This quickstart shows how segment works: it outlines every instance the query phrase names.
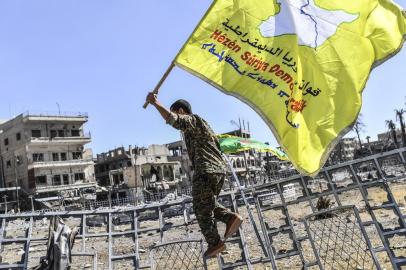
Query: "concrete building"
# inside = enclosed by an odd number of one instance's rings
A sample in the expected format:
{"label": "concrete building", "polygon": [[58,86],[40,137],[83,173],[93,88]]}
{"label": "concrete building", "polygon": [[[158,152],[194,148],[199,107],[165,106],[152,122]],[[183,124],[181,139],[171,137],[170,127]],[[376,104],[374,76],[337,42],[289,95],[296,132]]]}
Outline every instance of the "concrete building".
{"label": "concrete building", "polygon": [[150,145],[147,150],[137,157],[136,162],[136,171],[137,175],[141,180],[146,189],[154,191],[171,190],[185,185],[185,183],[189,181],[188,177],[182,169],[180,161],[169,161],[170,152],[166,145]]}
{"label": "concrete building", "polygon": [[252,185],[264,180],[265,174],[265,158],[266,154],[249,150],[251,151],[245,151],[233,154],[227,155],[230,162],[236,173],[239,177],[241,184],[245,185],[250,184]]}
{"label": "concrete building", "polygon": [[25,113],[0,124],[0,158],[1,164],[0,168],[4,187],[20,186],[25,193],[41,196],[50,196],[68,190],[76,190],[95,186],[94,167],[91,150],[85,150],[85,145],[91,142],[91,134],[84,131],[84,125],[88,120],[88,115],[79,113],[63,115],[61,114],[49,115]]}
{"label": "concrete building", "polygon": [[129,197],[140,196],[143,191],[152,193],[175,190],[182,187],[184,182],[188,182],[188,178],[182,169],[180,161],[170,160],[169,149],[164,145],[152,145],[147,148],[142,148],[129,146],[127,151],[123,146],[110,151],[103,153],[97,155],[95,170],[98,184],[109,189],[114,193],[112,197]]}
{"label": "concrete building", "polygon": [[[396,137],[398,145],[397,147],[395,145],[395,143],[391,132],[388,131],[388,132],[378,134],[378,141],[383,142],[386,148],[390,148],[393,149],[398,147],[406,147],[406,145],[403,145],[401,129],[396,129]],[[392,147],[389,146],[392,145]]]}
{"label": "concrete building", "polygon": [[359,148],[356,138],[342,138],[337,144],[331,153],[328,162],[330,164],[336,164],[342,162],[348,161],[354,159],[354,156],[357,148]]}
{"label": "concrete building", "polygon": [[181,167],[180,166],[180,171],[181,173],[186,175],[189,180],[191,180],[193,176],[193,171],[192,164],[187,153],[187,149],[184,141],[183,140],[170,143],[166,145],[169,151],[168,161],[173,162],[179,162]]}
{"label": "concrete building", "polygon": [[97,155],[95,162],[95,174],[98,185],[107,187],[108,186],[115,186],[126,183],[127,186],[132,187],[137,187],[135,176],[129,173],[129,169],[134,167],[136,158],[145,149],[129,146],[129,148],[120,147]]}
{"label": "concrete building", "polygon": [[[242,152],[233,154],[229,154],[228,157],[232,165],[240,179],[244,186],[248,180],[249,183],[254,183],[260,180],[258,179],[264,176],[263,159],[264,154],[253,151],[244,151]],[[181,163],[181,168],[183,172],[185,172],[189,179],[192,179],[193,175],[193,171],[192,164],[187,154],[187,150],[184,140],[177,141],[167,144],[170,154],[169,161],[177,161]],[[238,129],[222,134],[223,135],[228,135],[241,137],[248,138],[252,138],[249,130]]]}

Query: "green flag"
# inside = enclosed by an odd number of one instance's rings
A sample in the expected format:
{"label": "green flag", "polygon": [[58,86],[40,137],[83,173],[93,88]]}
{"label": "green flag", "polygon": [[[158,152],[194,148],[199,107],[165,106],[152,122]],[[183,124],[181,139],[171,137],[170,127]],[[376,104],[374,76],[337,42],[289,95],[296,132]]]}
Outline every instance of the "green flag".
{"label": "green flag", "polygon": [[233,153],[237,153],[242,151],[251,150],[255,150],[259,152],[269,152],[277,157],[281,160],[287,160],[288,158],[286,154],[282,151],[268,145],[259,141],[252,139],[247,139],[239,137],[228,135],[220,135],[218,136],[220,143],[221,151],[227,154]]}

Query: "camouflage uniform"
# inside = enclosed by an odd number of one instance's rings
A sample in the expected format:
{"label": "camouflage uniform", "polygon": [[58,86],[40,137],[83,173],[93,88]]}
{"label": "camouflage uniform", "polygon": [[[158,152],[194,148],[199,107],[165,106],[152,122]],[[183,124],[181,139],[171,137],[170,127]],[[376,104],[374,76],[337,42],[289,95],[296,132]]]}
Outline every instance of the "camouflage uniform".
{"label": "camouflage uniform", "polygon": [[167,122],[175,128],[183,132],[188,154],[194,169],[194,174],[192,182],[192,188],[193,206],[201,231],[210,247],[219,244],[220,238],[215,222],[216,219],[225,223],[231,218],[233,213],[217,202],[216,198],[220,192],[224,182],[226,169],[224,160],[221,154],[220,146],[217,137],[205,120],[196,115],[184,115],[172,113]]}

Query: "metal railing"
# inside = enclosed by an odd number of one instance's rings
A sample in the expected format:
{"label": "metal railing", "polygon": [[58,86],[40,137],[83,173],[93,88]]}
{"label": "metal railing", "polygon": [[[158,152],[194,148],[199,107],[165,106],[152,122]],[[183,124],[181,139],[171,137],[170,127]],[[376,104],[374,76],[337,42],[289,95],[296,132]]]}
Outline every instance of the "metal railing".
{"label": "metal railing", "polygon": [[[246,187],[221,194],[220,199],[223,205],[243,216],[244,222],[238,233],[226,241],[228,249],[216,259],[206,261],[209,269],[335,269],[383,269],[401,269],[406,267],[406,225],[406,212],[405,208],[406,184],[405,164],[406,148],[405,148],[325,168],[314,179],[298,175],[257,186]],[[149,205],[129,206],[124,208],[77,211],[65,211],[46,213],[30,213],[10,215],[0,215],[0,247],[3,259],[0,269],[26,269],[31,257],[29,256],[16,259],[8,254],[22,250],[27,254],[31,253],[30,247],[46,240],[48,220],[56,215],[61,216],[67,225],[80,227],[80,233],[77,237],[74,252],[93,253],[97,254],[98,269],[150,269],[154,262],[151,258],[150,254],[154,247],[172,243],[177,243],[202,237],[193,212],[191,198],[185,197],[175,201],[159,202]],[[332,203],[320,209],[322,198]],[[177,252],[179,248],[175,247],[167,250]],[[196,260],[184,257],[185,262]],[[220,231],[225,228],[219,223]],[[189,246],[186,250],[193,251]]]}
{"label": "metal railing", "polygon": [[34,137],[30,137],[30,142],[39,142],[37,143],[46,142],[54,142],[70,140],[70,141],[74,140],[75,141],[84,140],[88,140],[92,138],[91,136],[91,132],[84,132],[77,136],[71,136],[73,135],[67,136],[68,135],[60,136],[54,136],[56,137],[48,136]]}
{"label": "metal railing", "polygon": [[88,113],[86,112],[79,112],[59,111],[42,111],[28,110],[23,113],[23,117],[33,117],[37,116],[44,117],[83,117],[88,118]]}
{"label": "metal railing", "polygon": [[60,161],[62,160],[56,161],[51,160],[45,161],[35,161],[31,159],[28,159],[28,164],[31,165],[36,165],[40,166],[49,165],[54,166],[67,165],[79,165],[85,163],[94,163],[92,159],[72,159],[66,160]]}

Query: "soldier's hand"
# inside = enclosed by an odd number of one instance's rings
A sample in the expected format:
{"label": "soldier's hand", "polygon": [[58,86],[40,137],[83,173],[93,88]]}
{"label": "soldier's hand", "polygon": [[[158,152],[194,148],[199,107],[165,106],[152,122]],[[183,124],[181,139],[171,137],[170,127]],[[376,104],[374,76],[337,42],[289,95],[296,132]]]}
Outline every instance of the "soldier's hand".
{"label": "soldier's hand", "polygon": [[146,100],[147,102],[151,104],[155,104],[157,101],[157,95],[152,92],[151,92],[149,93],[148,94]]}

